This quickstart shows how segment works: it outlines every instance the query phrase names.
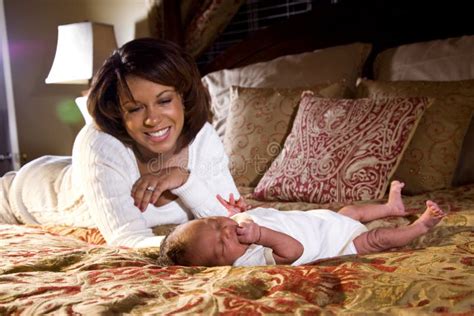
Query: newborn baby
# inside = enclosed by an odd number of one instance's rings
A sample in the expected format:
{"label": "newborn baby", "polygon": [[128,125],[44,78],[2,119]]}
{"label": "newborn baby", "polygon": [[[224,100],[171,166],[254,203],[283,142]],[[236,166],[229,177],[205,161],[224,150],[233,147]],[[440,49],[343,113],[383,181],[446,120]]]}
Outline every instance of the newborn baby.
{"label": "newborn baby", "polygon": [[392,181],[388,201],[384,204],[366,204],[345,206],[338,213],[328,210],[294,211],[280,211],[269,208],[257,208],[240,213],[244,206],[220,199],[233,217],[212,217],[197,219],[178,226],[163,241],[160,250],[162,259],[170,265],[220,266],[224,265],[245,266],[280,264],[302,265],[319,259],[351,254],[365,254],[378,252],[406,245],[416,238],[426,233],[437,224],[446,215],[433,201],[427,201],[424,213],[414,222],[408,226],[393,228],[377,228],[369,231],[360,223],[391,216],[407,216],[400,192],[404,184],[398,181]]}

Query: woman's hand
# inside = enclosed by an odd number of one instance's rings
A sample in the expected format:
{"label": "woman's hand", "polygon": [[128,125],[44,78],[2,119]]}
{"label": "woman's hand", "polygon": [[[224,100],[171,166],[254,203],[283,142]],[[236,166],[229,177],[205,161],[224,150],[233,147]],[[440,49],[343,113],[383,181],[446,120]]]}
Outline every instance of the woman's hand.
{"label": "woman's hand", "polygon": [[252,220],[249,219],[239,224],[239,227],[237,227],[237,237],[240,242],[246,244],[254,244],[252,243],[258,244],[260,240],[261,236],[261,229],[259,225],[252,221]]}
{"label": "woman's hand", "polygon": [[[185,169],[178,167],[170,167],[161,170],[157,173],[145,174],[138,179],[133,186],[131,194],[135,204],[142,212],[145,211],[149,203],[159,206],[167,203],[173,200],[174,196],[168,191],[182,186],[187,180],[189,176],[189,172]],[[160,201],[164,198],[167,201]]]}
{"label": "woman's hand", "polygon": [[249,209],[250,209],[250,207],[245,201],[243,197],[240,197],[240,199],[236,201],[232,193],[231,193],[228,201],[223,198],[219,194],[215,196],[221,204],[227,209],[229,217],[239,213],[244,212]]}

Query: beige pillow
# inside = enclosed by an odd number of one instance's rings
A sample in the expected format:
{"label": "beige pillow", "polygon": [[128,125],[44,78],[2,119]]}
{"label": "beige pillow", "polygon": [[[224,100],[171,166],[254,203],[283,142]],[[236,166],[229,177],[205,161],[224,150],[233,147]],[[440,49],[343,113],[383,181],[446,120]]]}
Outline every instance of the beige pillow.
{"label": "beige pillow", "polygon": [[374,64],[374,76],[375,80],[397,81],[402,80],[448,81],[474,79],[474,36],[461,36],[463,37],[452,38],[409,44],[400,46],[384,51],[378,55]]}
{"label": "beige pillow", "polygon": [[[255,187],[274,159],[280,152],[287,136],[291,130],[292,123],[303,91],[308,88],[282,89],[231,87],[231,104],[227,122],[227,127],[224,139],[224,146],[230,160],[230,169],[237,186],[251,186]],[[330,85],[325,84],[314,86],[311,90],[320,96],[334,98],[343,98],[347,93],[346,85],[337,83]]]}
{"label": "beige pillow", "polygon": [[421,96],[435,98],[432,106],[426,110],[408,147],[393,177],[407,183],[403,191],[411,194],[417,194],[423,192],[450,187],[454,178],[454,174],[459,157],[462,143],[468,129],[474,109],[474,80],[443,82],[417,81],[401,81],[387,82],[362,80],[358,87],[357,96],[373,98],[388,97],[414,97]]}
{"label": "beige pillow", "polygon": [[[377,56],[374,66],[374,75],[376,80],[415,80],[438,81],[456,81],[461,80],[474,79],[474,35],[403,45],[383,52]],[[460,156],[453,181],[453,185],[461,185],[470,183],[474,183],[474,142],[474,120],[471,120],[471,124],[465,137]]]}
{"label": "beige pillow", "polygon": [[457,186],[474,183],[474,115],[471,119],[471,123],[465,137],[455,173],[453,179],[453,186]]}
{"label": "beige pillow", "polygon": [[371,48],[371,44],[355,43],[350,45],[337,46],[305,53],[280,57],[267,62],[256,63],[244,67],[227,70],[222,70],[211,73],[201,79],[211,95],[211,109],[213,116],[213,124],[220,136],[224,137],[226,120],[230,103],[230,86],[251,87],[284,88],[311,87],[316,84],[346,81],[347,85],[352,88],[361,72]]}

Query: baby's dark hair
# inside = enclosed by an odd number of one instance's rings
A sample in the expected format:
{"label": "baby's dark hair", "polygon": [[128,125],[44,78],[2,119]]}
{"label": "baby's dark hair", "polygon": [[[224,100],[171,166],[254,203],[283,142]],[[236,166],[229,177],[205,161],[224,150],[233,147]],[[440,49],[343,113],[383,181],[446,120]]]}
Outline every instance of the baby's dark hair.
{"label": "baby's dark hair", "polygon": [[163,239],[160,245],[160,255],[158,260],[159,264],[164,266],[177,265],[189,266],[191,264],[187,258],[188,258],[189,245],[183,238],[172,236],[175,231],[174,229]]}

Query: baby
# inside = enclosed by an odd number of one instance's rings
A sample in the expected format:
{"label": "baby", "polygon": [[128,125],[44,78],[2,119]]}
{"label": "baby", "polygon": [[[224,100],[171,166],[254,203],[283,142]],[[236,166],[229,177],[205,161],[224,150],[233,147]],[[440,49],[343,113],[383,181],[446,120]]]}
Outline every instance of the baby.
{"label": "baby", "polygon": [[162,259],[171,265],[221,266],[225,265],[246,266],[280,264],[302,265],[319,259],[351,254],[369,254],[407,245],[416,238],[426,233],[441,221],[446,214],[433,201],[427,201],[424,213],[414,222],[408,226],[393,228],[377,228],[369,231],[360,223],[391,216],[405,216],[409,214],[405,209],[401,195],[404,184],[395,180],[391,184],[388,200],[385,204],[366,204],[345,206],[338,213],[328,210],[294,211],[280,211],[270,208],[257,208],[241,213],[246,208],[242,201],[235,203],[232,199],[228,202],[218,197],[233,217],[212,217],[197,219],[178,226],[163,240],[160,250]]}

